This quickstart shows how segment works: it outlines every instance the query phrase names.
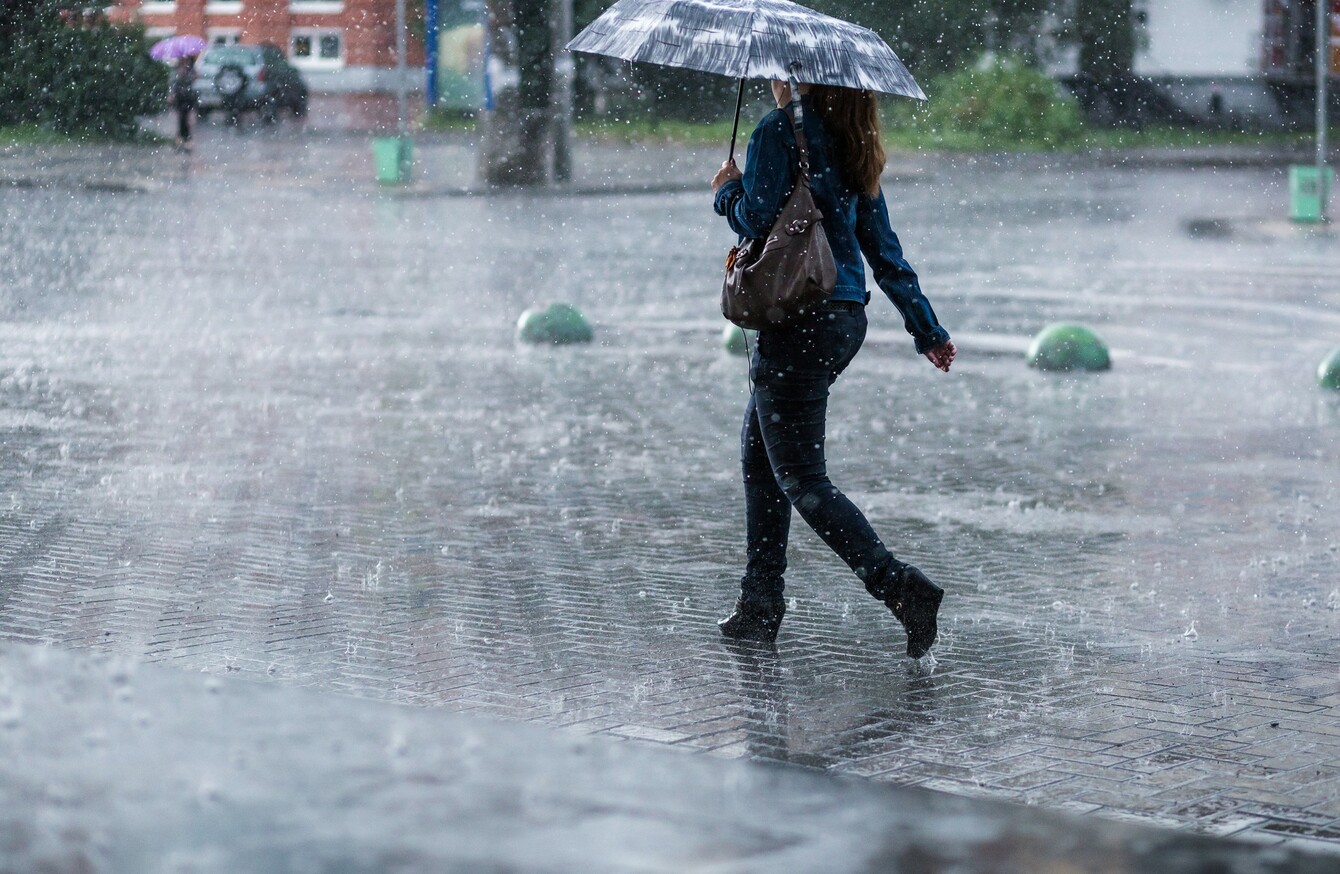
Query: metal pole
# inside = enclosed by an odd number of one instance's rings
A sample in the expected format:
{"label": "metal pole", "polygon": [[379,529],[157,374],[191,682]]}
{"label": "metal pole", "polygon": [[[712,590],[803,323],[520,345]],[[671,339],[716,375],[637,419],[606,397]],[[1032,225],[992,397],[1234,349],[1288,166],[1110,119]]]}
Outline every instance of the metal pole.
{"label": "metal pole", "polygon": [[554,145],[553,179],[557,182],[570,182],[572,175],[571,134],[573,115],[573,94],[575,71],[573,56],[562,48],[571,40],[573,28],[573,0],[553,0],[551,11],[551,42],[554,72],[553,92],[551,98]]}
{"label": "metal pole", "polygon": [[438,0],[425,0],[425,72],[425,100],[427,108],[431,109],[436,106],[438,98],[438,65],[439,35]]}
{"label": "metal pole", "polygon": [[1330,12],[1331,0],[1316,0],[1316,162],[1320,199],[1320,220],[1327,223],[1328,179],[1326,173],[1329,95],[1328,90],[1330,51]]}
{"label": "metal pole", "polygon": [[406,61],[406,25],[405,0],[396,0],[396,41],[397,63],[397,131],[399,136],[404,137],[407,129]]}
{"label": "metal pole", "polygon": [[[484,29],[482,57],[482,74],[483,95],[482,110],[487,113],[493,113],[497,110],[496,87],[493,71],[495,57],[505,59],[508,55],[506,41],[500,21],[506,10],[499,0],[485,0],[482,22]],[[506,69],[505,65],[500,65],[500,69]]]}

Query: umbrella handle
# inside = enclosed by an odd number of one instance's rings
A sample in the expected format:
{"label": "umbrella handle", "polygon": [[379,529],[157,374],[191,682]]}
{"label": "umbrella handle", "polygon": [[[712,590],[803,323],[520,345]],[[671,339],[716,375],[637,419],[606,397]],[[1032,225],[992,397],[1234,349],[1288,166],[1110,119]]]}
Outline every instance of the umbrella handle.
{"label": "umbrella handle", "polygon": [[728,161],[733,161],[741,111],[745,81],[742,76],[739,81],[732,134]]}

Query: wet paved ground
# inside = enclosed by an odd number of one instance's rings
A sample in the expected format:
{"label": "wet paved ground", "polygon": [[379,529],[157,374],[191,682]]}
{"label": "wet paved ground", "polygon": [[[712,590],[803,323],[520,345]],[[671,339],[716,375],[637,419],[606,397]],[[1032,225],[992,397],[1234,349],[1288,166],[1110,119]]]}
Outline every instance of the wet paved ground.
{"label": "wet paved ground", "polygon": [[[721,351],[714,296],[727,235],[703,194],[438,197],[472,178],[468,142],[450,138],[420,143],[420,187],[408,194],[377,190],[365,139],[206,126],[194,154],[119,150],[0,154],[0,431],[0,639],[132,657],[170,666],[547,725],[732,757],[792,762],[844,775],[1340,852],[1340,541],[1335,520],[1338,399],[1314,387],[1314,367],[1340,340],[1340,240],[1284,227],[1286,180],[1279,168],[1119,169],[1078,161],[909,157],[888,189],[898,231],[962,357],[947,377],[917,358],[891,306],[875,301],[870,344],[835,389],[829,445],[833,473],[895,549],[948,587],[935,668],[907,663],[898,627],[809,532],[797,530],[787,592],[794,600],[775,652],[732,651],[719,644],[713,622],[730,603],[741,553],[736,435],[746,390],[742,360]],[[1019,354],[1036,329],[1062,318],[1088,322],[1113,344],[1116,369],[1098,377],[1058,377],[1028,371]],[[709,177],[719,154],[669,149],[579,151],[585,185]],[[532,350],[513,343],[516,315],[541,299],[578,303],[597,326],[591,347]],[[1211,235],[1187,233],[1189,221],[1225,218]]]}
{"label": "wet paved ground", "polygon": [[12,755],[0,756],[0,871],[6,872],[355,872],[434,874],[438,872],[824,872],[1010,874],[1081,871],[1108,874],[1332,874],[1334,857],[1047,811],[775,765],[680,755],[640,744],[343,696],[26,646],[0,643],[0,730]]}

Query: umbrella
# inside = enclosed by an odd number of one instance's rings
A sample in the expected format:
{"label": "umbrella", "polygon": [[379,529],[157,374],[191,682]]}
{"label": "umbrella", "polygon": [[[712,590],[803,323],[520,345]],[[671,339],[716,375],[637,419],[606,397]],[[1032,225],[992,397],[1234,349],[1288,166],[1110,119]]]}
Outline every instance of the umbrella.
{"label": "umbrella", "polygon": [[164,61],[197,56],[202,53],[207,46],[206,41],[200,37],[187,35],[180,35],[167,38],[156,42],[150,49],[150,57],[158,61]]}
{"label": "umbrella", "polygon": [[566,45],[569,50],[720,74],[740,79],[731,149],[733,154],[745,78],[800,79],[806,82],[876,91],[926,100],[925,95],[894,51],[874,31],[785,0],[619,0]]}

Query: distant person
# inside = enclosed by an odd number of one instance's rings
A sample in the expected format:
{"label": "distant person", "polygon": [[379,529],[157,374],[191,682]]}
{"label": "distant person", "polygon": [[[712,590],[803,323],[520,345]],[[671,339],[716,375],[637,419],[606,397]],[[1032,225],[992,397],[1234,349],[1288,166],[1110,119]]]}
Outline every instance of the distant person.
{"label": "distant person", "polygon": [[[868,296],[861,256],[870,264],[876,282],[901,313],[918,352],[946,373],[958,351],[927,300],[892,228],[879,181],[885,162],[873,92],[801,83],[804,99],[803,128],[809,146],[811,186],[837,266],[837,284],[829,299],[795,324],[760,331],[750,367],[754,389],[746,406],[742,436],[742,463],[745,498],[747,557],[740,593],[732,613],[718,624],[728,638],[772,642],[785,612],[784,575],[792,506],[906,628],[908,656],[920,659],[935,642],[942,589],[915,567],[896,559],[880,540],[862,513],[828,478],[824,449],[826,408],[830,386],[854,358],[866,335]],[[793,99],[788,82],[772,82],[778,108],[761,120],[750,140],[743,175],[733,161],[724,162],[712,181],[716,210],[742,238],[765,238],[798,178],[799,153],[787,108]]]}
{"label": "distant person", "polygon": [[179,58],[171,79],[170,102],[176,110],[178,123],[177,137],[175,143],[178,149],[189,151],[191,147],[192,131],[192,122],[191,115],[198,105],[198,96],[194,86],[196,78],[195,56]]}

